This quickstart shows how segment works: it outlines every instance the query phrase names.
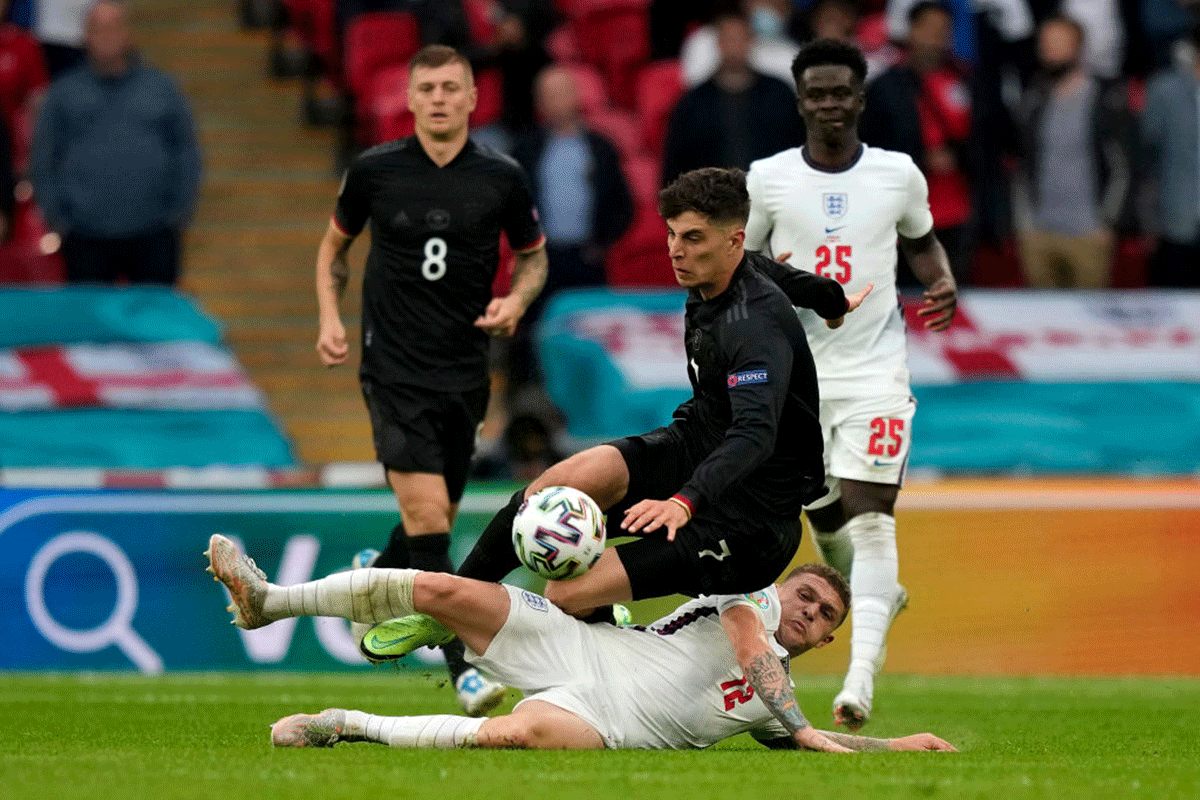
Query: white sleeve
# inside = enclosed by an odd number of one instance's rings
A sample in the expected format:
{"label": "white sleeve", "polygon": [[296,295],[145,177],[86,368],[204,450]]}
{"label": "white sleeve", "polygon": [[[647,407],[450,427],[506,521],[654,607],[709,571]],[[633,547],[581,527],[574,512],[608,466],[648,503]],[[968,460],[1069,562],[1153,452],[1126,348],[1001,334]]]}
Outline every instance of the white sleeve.
{"label": "white sleeve", "polygon": [[769,212],[763,200],[764,194],[762,186],[762,167],[756,162],[751,164],[747,177],[747,185],[750,201],[750,213],[745,229],[745,245],[746,249],[761,251],[768,255],[768,238],[773,227]]}
{"label": "white sleeve", "polygon": [[929,233],[933,228],[933,220],[928,201],[928,186],[924,176],[916,165],[910,161],[907,165],[908,175],[907,195],[904,212],[897,224],[897,231],[900,235],[910,239],[916,239]]}

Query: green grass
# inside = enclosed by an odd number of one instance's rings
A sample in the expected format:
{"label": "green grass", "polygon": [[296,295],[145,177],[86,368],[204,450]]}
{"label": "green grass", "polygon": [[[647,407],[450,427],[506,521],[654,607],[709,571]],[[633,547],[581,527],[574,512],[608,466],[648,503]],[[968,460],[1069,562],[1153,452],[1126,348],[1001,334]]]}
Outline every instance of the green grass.
{"label": "green grass", "polygon": [[[964,679],[884,676],[878,687],[877,718],[864,732],[881,737],[930,730],[960,746],[960,754],[921,753],[832,755],[765,751],[745,736],[699,752],[634,752],[399,751],[372,744],[340,745],[331,750],[271,750],[267,725],[285,714],[342,705],[388,714],[455,713],[454,699],[435,677],[377,671],[364,675],[254,674],[161,677],[5,675],[0,684],[0,798],[251,798],[428,797],[444,800],[643,798],[690,800],[931,797],[938,798],[1200,798],[1200,739],[1195,728],[1200,702],[1200,679]],[[833,678],[797,676],[802,706],[823,727],[837,686]]]}

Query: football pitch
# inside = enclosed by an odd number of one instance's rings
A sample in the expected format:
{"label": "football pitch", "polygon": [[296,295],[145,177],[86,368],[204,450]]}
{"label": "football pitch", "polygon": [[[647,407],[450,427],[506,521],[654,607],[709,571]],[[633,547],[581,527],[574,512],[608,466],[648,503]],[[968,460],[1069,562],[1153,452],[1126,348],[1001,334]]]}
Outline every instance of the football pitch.
{"label": "football pitch", "polygon": [[[259,798],[428,797],[446,800],[641,798],[685,800],[798,797],[881,798],[1200,798],[1200,738],[1195,729],[1200,702],[1200,679],[940,678],[884,675],[879,684],[875,719],[862,733],[885,736],[930,730],[953,742],[962,752],[833,755],[766,751],[744,735],[708,751],[646,752],[399,751],[373,744],[341,744],[331,750],[272,750],[267,725],[288,713],[341,705],[386,714],[456,713],[457,705],[438,674],[397,673],[381,669],[365,675],[276,673],[171,675],[164,677],[6,674],[0,689],[4,733],[0,733],[0,798]],[[795,675],[800,702],[819,727],[826,727],[836,678]]]}

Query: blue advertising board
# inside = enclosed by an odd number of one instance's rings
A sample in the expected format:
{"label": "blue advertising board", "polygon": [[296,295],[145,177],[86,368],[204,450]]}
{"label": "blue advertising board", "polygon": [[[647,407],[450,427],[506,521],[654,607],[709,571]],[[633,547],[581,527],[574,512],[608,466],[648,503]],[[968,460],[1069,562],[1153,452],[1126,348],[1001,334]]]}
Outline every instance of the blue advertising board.
{"label": "blue advertising board", "polygon": [[[344,567],[359,548],[383,545],[398,516],[393,495],[380,491],[192,492],[79,491],[63,492],[0,490],[0,591],[8,600],[0,610],[0,670],[138,670],[149,674],[169,670],[249,669],[359,669],[365,664],[344,620],[328,618],[285,620],[252,632],[230,626],[225,589],[211,581],[203,554],[211,533],[222,533],[240,543],[274,583],[303,583]],[[507,500],[506,493],[474,493],[465,497],[453,540],[452,559],[461,561],[493,511]],[[441,657],[430,650],[405,661],[417,667]]]}

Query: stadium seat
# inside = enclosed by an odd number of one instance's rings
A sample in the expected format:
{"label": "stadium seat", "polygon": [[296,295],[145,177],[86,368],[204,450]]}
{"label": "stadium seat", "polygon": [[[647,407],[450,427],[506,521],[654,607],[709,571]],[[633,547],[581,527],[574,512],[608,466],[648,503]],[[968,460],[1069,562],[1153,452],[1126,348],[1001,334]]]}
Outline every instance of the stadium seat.
{"label": "stadium seat", "polygon": [[336,28],[336,0],[285,0],[290,25],[299,37],[312,52],[331,81],[340,89],[344,89],[342,69],[341,46]]}
{"label": "stadium seat", "polygon": [[362,144],[372,145],[411,135],[414,130],[414,117],[407,107],[408,69],[406,65],[388,67],[375,74],[365,95],[359,99],[359,128]]}
{"label": "stadium seat", "polygon": [[380,70],[397,65],[406,65],[408,61],[421,47],[420,31],[416,16],[410,12],[369,12],[357,15],[347,23],[344,38],[344,66],[347,86],[356,98],[364,96],[370,88],[372,79]]}
{"label": "stadium seat", "polygon": [[661,156],[671,112],[684,91],[679,62],[674,59],[666,59],[651,63],[643,67],[638,75],[635,106],[642,142],[647,151],[657,157]]}
{"label": "stadium seat", "polygon": [[613,108],[601,108],[584,115],[588,127],[606,137],[615,145],[623,160],[641,154],[642,150],[637,128],[637,120],[631,112]]}
{"label": "stadium seat", "polygon": [[648,60],[650,52],[646,3],[641,0],[586,0],[572,21],[584,60],[598,67],[604,76],[610,98],[614,104],[629,109],[634,107],[637,73]]}
{"label": "stadium seat", "polygon": [[647,155],[637,155],[623,159],[622,168],[626,177],[637,209],[648,208],[652,210],[656,210],[661,167],[657,159]]}
{"label": "stadium seat", "polygon": [[575,37],[574,28],[568,23],[563,23],[550,32],[544,41],[544,46],[551,59],[558,62],[573,62],[582,60],[581,50],[578,42]]}
{"label": "stadium seat", "polygon": [[631,229],[610,249],[606,259],[606,273],[608,284],[613,287],[651,287],[676,286],[666,249],[666,226],[655,210],[642,206],[637,212]]}
{"label": "stadium seat", "polygon": [[[498,121],[502,114],[504,105],[503,86],[503,75],[498,67],[488,67],[475,71],[475,80],[478,96],[476,109],[471,118],[473,128]],[[463,0],[463,7],[468,22],[471,38],[476,45],[487,47],[493,45],[496,37],[496,28],[492,15],[492,5],[490,0]]]}

